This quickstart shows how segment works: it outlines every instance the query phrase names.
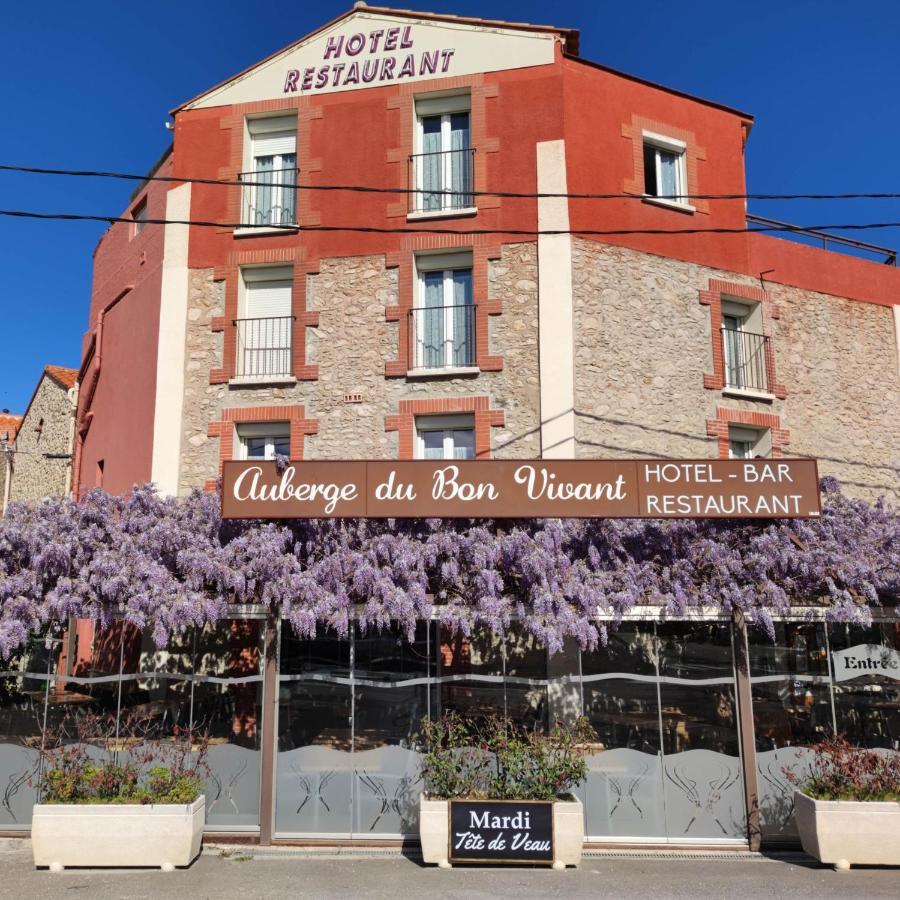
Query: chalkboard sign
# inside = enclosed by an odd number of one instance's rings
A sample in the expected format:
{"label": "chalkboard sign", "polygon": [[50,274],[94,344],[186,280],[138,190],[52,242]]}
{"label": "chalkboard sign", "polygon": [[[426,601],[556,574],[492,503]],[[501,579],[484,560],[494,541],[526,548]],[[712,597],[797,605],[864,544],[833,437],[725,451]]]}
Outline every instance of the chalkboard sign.
{"label": "chalkboard sign", "polygon": [[553,802],[529,801],[453,801],[449,803],[450,834],[448,859],[452,862],[481,862],[553,864]]}

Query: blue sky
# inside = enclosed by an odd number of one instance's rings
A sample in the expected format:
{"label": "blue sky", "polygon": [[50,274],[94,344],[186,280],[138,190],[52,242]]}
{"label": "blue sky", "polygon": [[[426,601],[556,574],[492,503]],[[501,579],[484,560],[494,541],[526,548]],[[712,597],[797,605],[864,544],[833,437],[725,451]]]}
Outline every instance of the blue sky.
{"label": "blue sky", "polygon": [[[755,0],[751,2],[644,0],[639,4],[562,0],[551,5],[530,0],[429,0],[420,9],[578,27],[582,32],[582,55],[618,69],[751,112],[757,120],[748,148],[749,190],[782,193],[900,191],[897,174],[900,4],[893,0]],[[130,4],[101,0],[79,3],[52,1],[39,3],[5,3],[0,14],[0,102],[5,115],[0,135],[0,163],[143,172],[159,157],[170,136],[163,126],[170,108],[280,48],[345,10],[351,0],[280,4],[272,9],[225,0]],[[44,363],[78,366],[90,292],[92,251],[104,225],[0,219],[4,367],[0,382],[0,406],[22,413]],[[0,174],[0,208],[117,214],[125,207],[134,185],[126,182]],[[797,223],[900,221],[900,201],[752,202],[750,211]],[[900,228],[857,234],[873,243],[900,247]]]}

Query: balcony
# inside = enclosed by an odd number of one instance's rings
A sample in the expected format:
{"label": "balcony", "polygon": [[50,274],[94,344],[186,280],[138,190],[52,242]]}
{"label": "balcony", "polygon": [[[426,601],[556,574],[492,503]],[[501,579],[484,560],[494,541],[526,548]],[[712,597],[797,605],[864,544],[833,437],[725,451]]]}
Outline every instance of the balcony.
{"label": "balcony", "polygon": [[293,381],[292,338],[294,316],[235,320],[237,347],[235,366],[235,380],[245,382]]}
{"label": "balcony", "polygon": [[467,370],[475,371],[475,304],[462,304],[460,305],[417,308],[410,310],[410,364],[412,372],[418,374],[435,374],[440,370],[458,372]]}
{"label": "balcony", "polygon": [[725,389],[753,391],[768,394],[770,390],[768,376],[767,357],[769,338],[765,335],[734,329],[722,328],[724,359]]}
{"label": "balcony", "polygon": [[296,226],[296,168],[291,168],[262,170],[240,173],[239,179],[242,184],[242,199],[241,222],[243,226],[280,228]]}
{"label": "balcony", "polygon": [[415,216],[440,216],[474,212],[474,147],[413,155],[409,159],[410,170],[409,175],[409,214]]}

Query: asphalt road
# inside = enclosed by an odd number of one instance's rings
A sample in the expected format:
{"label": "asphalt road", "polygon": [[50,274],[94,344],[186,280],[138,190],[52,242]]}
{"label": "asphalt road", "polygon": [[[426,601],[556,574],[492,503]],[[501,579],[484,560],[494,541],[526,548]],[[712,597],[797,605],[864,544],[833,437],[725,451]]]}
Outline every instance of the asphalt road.
{"label": "asphalt road", "polygon": [[415,860],[392,854],[373,858],[356,855],[333,855],[255,850],[251,848],[207,849],[190,868],[167,874],[154,870],[67,870],[59,874],[33,868],[28,841],[0,841],[0,897],[21,900],[68,898],[137,900],[144,898],[275,900],[279,898],[337,898],[358,897],[391,900],[438,897],[442,898],[514,900],[529,898],[654,898],[763,898],[767,900],[778,898],[900,898],[900,869],[864,868],[841,874],[799,855],[731,858],[725,855],[700,859],[595,856],[584,859],[581,869],[560,872],[544,869],[496,868],[457,868],[447,871],[425,866]]}

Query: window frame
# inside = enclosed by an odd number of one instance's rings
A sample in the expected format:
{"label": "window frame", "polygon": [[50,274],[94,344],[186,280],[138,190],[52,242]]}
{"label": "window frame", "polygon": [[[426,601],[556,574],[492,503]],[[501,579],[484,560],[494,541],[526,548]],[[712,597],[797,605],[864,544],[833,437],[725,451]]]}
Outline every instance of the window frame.
{"label": "window frame", "polygon": [[[298,227],[298,198],[296,186],[299,174],[298,141],[297,133],[298,116],[290,111],[280,110],[275,114],[267,116],[247,116],[244,120],[244,135],[242,161],[242,173],[253,174],[257,172],[257,159],[264,157],[273,156],[272,171],[294,170],[294,185],[287,185],[282,182],[273,183],[280,196],[287,190],[293,190],[293,214],[291,223],[279,223],[259,226],[250,221],[245,221],[248,209],[255,209],[258,185],[243,186],[241,203],[240,226],[236,231],[253,234],[283,231]],[[255,152],[258,139],[273,135],[291,135],[293,139],[293,151],[289,153],[265,154]],[[290,166],[284,166],[283,156],[294,156],[294,163]],[[251,177],[250,182],[259,180]]]}
{"label": "window frame", "polygon": [[147,197],[145,194],[132,208],[131,214],[132,224],[131,237],[136,238],[141,234],[146,226],[147,212]]}
{"label": "window frame", "polygon": [[[280,421],[268,423],[240,423],[235,426],[236,436],[235,446],[238,451],[236,458],[243,461],[271,461],[275,459],[275,439],[287,437],[289,452],[291,448],[290,421]],[[250,457],[248,453],[249,449],[248,441],[253,438],[262,438],[266,440],[265,453],[262,459],[255,457]]]}
{"label": "window frame", "polygon": [[[412,333],[414,343],[410,368],[414,372],[432,373],[446,371],[467,371],[477,369],[477,351],[476,312],[473,255],[470,250],[423,254],[415,256],[415,287],[413,304],[414,318]],[[419,366],[419,345],[423,342],[424,316],[416,316],[414,312],[427,309],[425,303],[427,274],[442,273],[442,305],[444,310],[443,333],[443,365],[435,367]],[[470,329],[472,346],[470,350],[471,364],[464,366],[454,366],[452,357],[455,337],[455,321],[453,311],[459,306],[470,308],[472,320]],[[467,304],[453,304],[453,272],[469,271],[470,292]]]}
{"label": "window frame", "polygon": [[[695,208],[686,196],[689,192],[687,172],[687,142],[647,130],[642,130],[641,158],[645,168],[642,195],[643,199],[648,202],[689,212],[694,212]],[[660,151],[676,156],[676,190],[673,196],[659,194],[662,178]],[[652,194],[647,191],[647,176],[645,159],[648,146],[654,151],[655,179],[657,193]]]}
{"label": "window frame", "polygon": [[[767,458],[772,458],[772,441],[770,428],[753,428],[742,425],[729,424],[728,429],[729,454],[728,459],[744,459]],[[736,443],[745,444],[749,449],[749,454],[738,456],[734,454],[733,449]]]}
{"label": "window frame", "polygon": [[[414,420],[415,436],[415,459],[426,460],[424,434],[442,432],[443,436],[442,455],[441,459],[445,461],[462,461],[476,458],[476,436],[475,419],[473,414],[462,413],[443,415],[417,415]],[[454,436],[455,432],[470,432],[472,438],[471,457],[460,458],[455,456],[453,452],[455,447]]]}
{"label": "window frame", "polygon": [[[452,158],[449,153],[452,149],[451,124],[452,116],[465,113],[468,117],[469,146],[460,149],[468,152],[472,151],[472,111],[471,92],[437,96],[416,97],[413,105],[414,113],[414,130],[413,151],[414,157],[421,158],[424,153],[425,138],[424,123],[425,119],[441,117],[441,128],[440,153],[447,155],[442,161],[441,184],[452,184]],[[414,172],[413,179],[415,206],[407,215],[412,218],[461,215],[470,215],[477,212],[473,195],[470,206],[458,207],[453,205],[455,199],[451,194],[441,193],[440,206],[435,209],[424,209],[425,189],[423,171]],[[474,169],[473,165],[472,178],[474,190]]]}

